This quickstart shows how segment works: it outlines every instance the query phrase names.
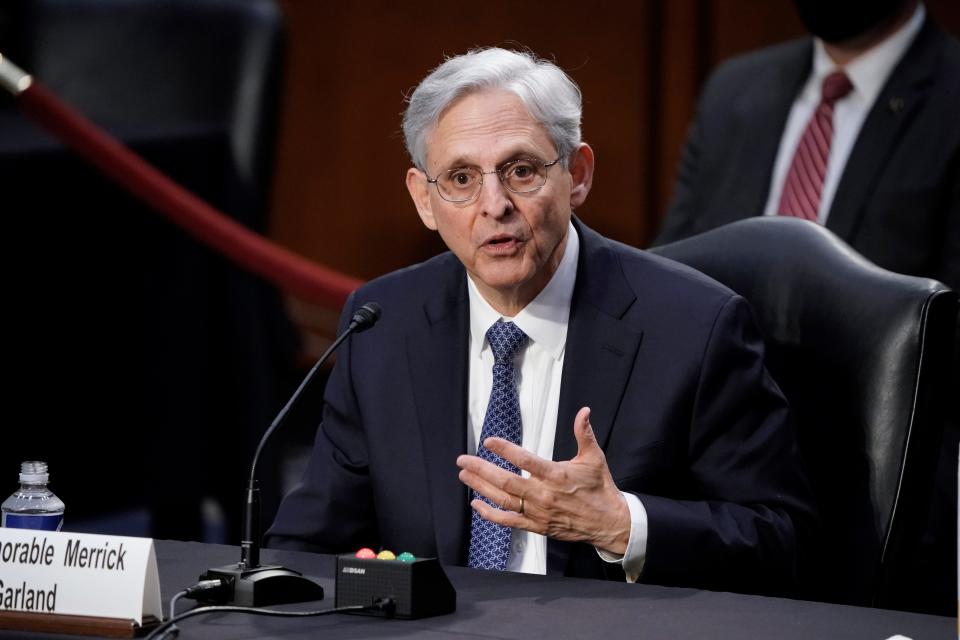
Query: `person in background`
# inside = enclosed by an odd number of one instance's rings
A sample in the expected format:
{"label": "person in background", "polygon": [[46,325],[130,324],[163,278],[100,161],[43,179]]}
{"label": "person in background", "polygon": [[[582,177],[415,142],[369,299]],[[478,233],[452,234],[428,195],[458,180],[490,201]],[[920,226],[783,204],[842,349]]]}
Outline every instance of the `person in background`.
{"label": "person in background", "polygon": [[672,242],[747,216],[780,214],[803,217],[823,224],[874,263],[896,272],[935,278],[960,291],[960,119],[960,42],[940,31],[917,0],[794,0],[800,15],[812,36],[751,53],[724,63],[707,81],[684,153],[672,199],[656,244]]}

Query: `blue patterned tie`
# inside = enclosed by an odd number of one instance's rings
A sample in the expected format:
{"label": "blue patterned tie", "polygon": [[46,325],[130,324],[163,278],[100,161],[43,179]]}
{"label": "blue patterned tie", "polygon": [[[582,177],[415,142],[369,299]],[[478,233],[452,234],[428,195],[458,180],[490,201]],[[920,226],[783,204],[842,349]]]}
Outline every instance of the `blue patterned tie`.
{"label": "blue patterned tie", "polygon": [[[487,437],[496,436],[517,444],[521,444],[521,418],[513,364],[515,354],[526,344],[528,337],[514,323],[499,320],[487,330],[486,336],[494,355],[493,382],[491,393],[478,445],[477,456],[513,473],[521,472],[516,466],[486,449],[482,444]],[[473,511],[468,566],[475,568],[504,570],[508,561],[511,538],[511,529],[486,520]],[[498,506],[474,491],[471,497],[482,499],[498,509]]]}

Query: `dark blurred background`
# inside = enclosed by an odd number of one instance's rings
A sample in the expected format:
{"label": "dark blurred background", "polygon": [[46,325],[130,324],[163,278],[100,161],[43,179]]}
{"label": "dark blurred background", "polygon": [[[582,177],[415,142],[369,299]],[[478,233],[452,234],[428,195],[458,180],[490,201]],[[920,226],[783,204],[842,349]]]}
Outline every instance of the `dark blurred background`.
{"label": "dark blurred background", "polygon": [[[405,155],[399,125],[405,94],[444,57],[480,45],[523,46],[560,64],[584,92],[584,136],[597,152],[597,173],[590,199],[578,214],[596,230],[644,248],[658,231],[699,89],[711,68],[732,55],[804,34],[789,0],[654,0],[584,4],[562,0],[544,5],[493,1],[465,8],[444,3],[333,3],[297,0],[13,0],[0,4],[0,50],[66,100],[231,217],[305,256],[359,278],[369,278],[442,251],[439,239],[420,225],[404,187]],[[121,192],[20,116],[8,96],[0,96],[0,210],[4,215],[4,397],[9,411],[0,446],[0,493],[14,490],[19,461],[29,457],[49,460],[54,490],[67,502],[67,526],[177,538],[237,542],[240,495],[254,442],[332,335],[338,311],[284,295],[205,249],[140,203]],[[260,467],[267,494],[264,522],[297,469],[290,452],[308,444],[319,417],[319,384]],[[947,32],[960,34],[960,5],[952,0],[929,0],[926,9]]]}

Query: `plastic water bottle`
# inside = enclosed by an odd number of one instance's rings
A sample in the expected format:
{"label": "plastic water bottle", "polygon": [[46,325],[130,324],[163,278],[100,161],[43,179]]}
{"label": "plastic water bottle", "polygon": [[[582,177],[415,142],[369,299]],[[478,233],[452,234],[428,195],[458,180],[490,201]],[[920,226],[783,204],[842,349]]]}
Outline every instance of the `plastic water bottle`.
{"label": "plastic water bottle", "polygon": [[49,479],[47,462],[38,461],[22,462],[19,478],[21,487],[2,503],[2,527],[59,531],[62,525],[65,505],[47,486]]}

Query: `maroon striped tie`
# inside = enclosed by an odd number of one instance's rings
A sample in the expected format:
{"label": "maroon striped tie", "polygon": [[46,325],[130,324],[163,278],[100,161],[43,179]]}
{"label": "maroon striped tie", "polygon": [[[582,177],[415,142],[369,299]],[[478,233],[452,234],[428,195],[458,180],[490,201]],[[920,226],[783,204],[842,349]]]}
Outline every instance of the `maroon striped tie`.
{"label": "maroon striped tie", "polygon": [[801,138],[785,180],[778,210],[779,214],[817,221],[823,185],[827,170],[827,166],[833,133],[833,106],[836,101],[849,93],[852,88],[851,82],[843,72],[837,71],[824,78],[821,91],[821,99]]}

